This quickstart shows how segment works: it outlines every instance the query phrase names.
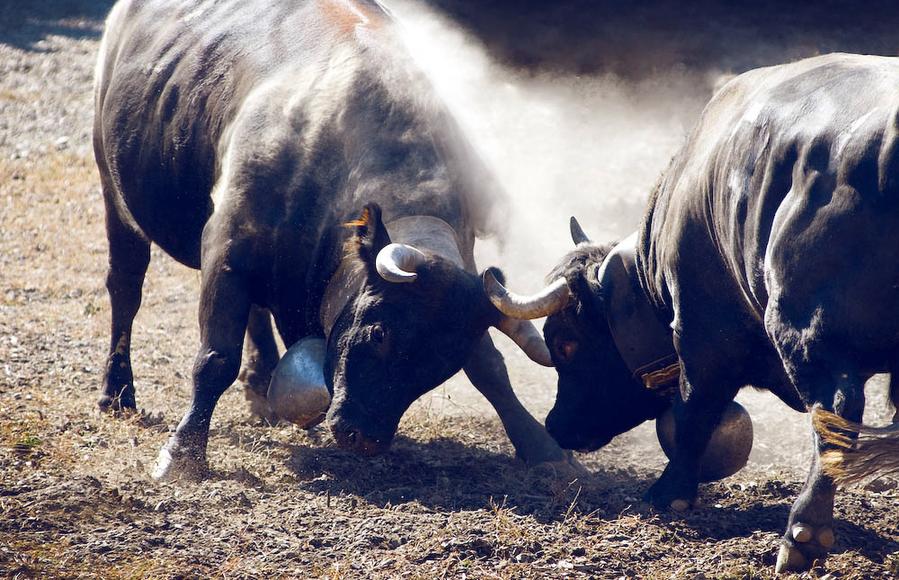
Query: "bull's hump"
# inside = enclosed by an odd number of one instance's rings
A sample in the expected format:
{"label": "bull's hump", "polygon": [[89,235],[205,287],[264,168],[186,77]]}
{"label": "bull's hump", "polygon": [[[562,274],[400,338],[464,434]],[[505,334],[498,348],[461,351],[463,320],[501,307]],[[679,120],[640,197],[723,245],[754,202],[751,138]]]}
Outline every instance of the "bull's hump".
{"label": "bull's hump", "polygon": [[376,3],[363,0],[318,0],[318,4],[326,22],[342,33],[348,35],[355,33],[358,29],[370,29],[375,30],[383,26],[386,21],[386,15],[382,8]]}

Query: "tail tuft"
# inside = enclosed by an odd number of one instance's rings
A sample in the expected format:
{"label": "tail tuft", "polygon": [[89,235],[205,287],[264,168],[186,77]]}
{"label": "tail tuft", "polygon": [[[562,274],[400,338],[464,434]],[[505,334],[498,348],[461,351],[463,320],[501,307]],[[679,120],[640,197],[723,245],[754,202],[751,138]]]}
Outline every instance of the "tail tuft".
{"label": "tail tuft", "polygon": [[[841,486],[856,484],[884,476],[899,476],[899,424],[881,428],[870,427],[846,420],[834,414],[817,408],[813,413],[813,425],[822,440],[835,448],[823,453],[822,460],[825,473]],[[853,440],[852,435],[858,433],[858,438]]]}

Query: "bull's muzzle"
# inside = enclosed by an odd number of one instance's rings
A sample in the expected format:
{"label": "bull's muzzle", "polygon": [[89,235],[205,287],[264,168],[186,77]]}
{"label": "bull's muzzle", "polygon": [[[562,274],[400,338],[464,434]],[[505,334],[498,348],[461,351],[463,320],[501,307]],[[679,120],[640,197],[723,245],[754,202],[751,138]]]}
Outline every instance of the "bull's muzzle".
{"label": "bull's muzzle", "polygon": [[372,437],[367,435],[358,427],[347,421],[338,419],[330,422],[330,426],[333,436],[339,447],[359,454],[365,456],[373,456],[381,454],[385,452],[389,449],[392,438],[376,437]]}

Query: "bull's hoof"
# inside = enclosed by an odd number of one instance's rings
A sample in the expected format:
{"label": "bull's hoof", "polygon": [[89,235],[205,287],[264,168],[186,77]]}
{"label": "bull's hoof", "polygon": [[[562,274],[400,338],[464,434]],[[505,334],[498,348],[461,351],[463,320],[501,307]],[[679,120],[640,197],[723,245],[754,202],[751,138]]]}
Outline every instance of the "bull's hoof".
{"label": "bull's hoof", "polygon": [[675,512],[680,513],[686,512],[688,510],[692,507],[691,501],[684,499],[676,499],[671,501],[669,505],[670,509]]}
{"label": "bull's hoof", "polygon": [[124,389],[120,394],[115,395],[104,393],[100,398],[98,402],[98,406],[101,412],[108,413],[115,416],[137,410],[135,392],[133,387]]}
{"label": "bull's hoof", "polygon": [[809,564],[804,555],[794,546],[786,544],[782,544],[779,550],[775,570],[776,574],[805,571],[809,568]]}
{"label": "bull's hoof", "polygon": [[591,473],[568,451],[566,457],[558,460],[548,461],[541,462],[529,467],[530,473],[539,477],[543,477],[559,481],[570,482],[587,476]]}
{"label": "bull's hoof", "polygon": [[244,392],[245,398],[248,403],[249,410],[252,416],[268,424],[273,426],[278,424],[280,420],[278,416],[272,409],[266,397],[259,394],[255,388],[248,384],[244,384]]}
{"label": "bull's hoof", "polygon": [[204,478],[208,472],[208,467],[204,458],[198,458],[194,455],[183,450],[176,437],[174,435],[161,449],[151,475],[154,480],[162,482],[167,481],[198,481]]}
{"label": "bull's hoof", "polygon": [[670,510],[680,514],[695,506],[697,493],[697,485],[677,478],[673,475],[669,465],[658,480],[650,488],[644,496],[644,500],[661,510]]}
{"label": "bull's hoof", "polygon": [[815,560],[823,559],[835,543],[835,536],[832,528],[826,525],[816,527],[806,523],[797,523],[790,526],[780,546],[775,571],[776,573],[797,572],[808,570]]}

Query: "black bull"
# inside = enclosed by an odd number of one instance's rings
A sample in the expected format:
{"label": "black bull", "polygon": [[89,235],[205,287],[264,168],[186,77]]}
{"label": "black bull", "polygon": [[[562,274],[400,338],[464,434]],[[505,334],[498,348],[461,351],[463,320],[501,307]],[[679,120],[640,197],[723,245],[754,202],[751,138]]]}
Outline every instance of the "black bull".
{"label": "black bull", "polygon": [[186,266],[202,269],[199,317],[201,343],[193,370],[193,399],[187,412],[159,457],[157,478],[203,472],[210,420],[218,398],[239,374],[244,337],[248,336],[245,377],[258,402],[264,395],[277,358],[270,315],[287,346],[308,335],[326,338],[325,378],[334,398],[327,418],[338,444],[368,454],[387,448],[403,413],[416,398],[462,369],[496,409],[519,455],[530,464],[564,460],[568,457],[514,397],[502,358],[485,331],[493,325],[511,337],[536,361],[551,364],[546,348],[533,326],[503,316],[489,302],[474,268],[474,236],[488,230],[487,215],[494,198],[490,180],[397,40],[395,27],[379,4],[362,0],[255,1],[127,0],[116,5],[108,20],[97,71],[94,143],[106,207],[109,260],[107,284],[112,304],[112,335],[100,406],[116,410],[136,407],[130,357],[130,337],[153,242]]}
{"label": "black bull", "polygon": [[[792,509],[778,559],[778,570],[803,569],[833,546],[832,520],[836,470],[826,471],[821,466],[834,461],[835,446],[852,447],[853,425],[825,419],[828,411],[854,423],[862,420],[865,381],[877,372],[893,372],[892,397],[899,404],[899,143],[899,60],[892,58],[832,55],[744,73],[726,85],[709,103],[693,133],[661,179],[638,233],[615,247],[591,244],[574,221],[571,234],[579,245],[551,274],[552,285],[532,298],[510,294],[488,274],[484,277],[495,304],[512,317],[529,318],[550,314],[543,331],[559,374],[558,400],[547,419],[547,429],[565,448],[594,449],[643,421],[656,418],[669,404],[653,378],[679,373],[679,396],[675,396],[676,446],[672,461],[646,495],[655,505],[684,509],[696,499],[700,456],[725,407],[745,385],[769,389],[792,408],[802,411],[820,408],[818,423],[849,430],[849,436],[815,435],[817,454],[805,486]],[[854,453],[863,467],[853,475],[869,475],[899,468],[896,428],[867,431],[868,454],[860,443]]]}

